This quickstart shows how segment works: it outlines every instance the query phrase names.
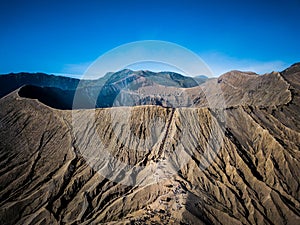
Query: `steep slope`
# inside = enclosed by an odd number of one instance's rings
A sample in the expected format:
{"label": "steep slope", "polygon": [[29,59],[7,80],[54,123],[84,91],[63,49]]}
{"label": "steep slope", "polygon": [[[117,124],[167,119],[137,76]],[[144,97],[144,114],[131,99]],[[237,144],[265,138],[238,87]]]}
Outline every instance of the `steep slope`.
{"label": "steep slope", "polygon": [[193,104],[198,107],[211,107],[216,108],[243,105],[248,105],[265,106],[285,104],[291,100],[291,93],[289,90],[289,84],[278,71],[262,75],[258,75],[254,73],[237,71],[232,71],[222,75],[218,78],[209,80],[198,87],[192,88],[187,91],[193,100]]}
{"label": "steep slope", "polygon": [[[251,74],[230,73],[206,83],[204,88],[211,88],[211,102],[216,106],[208,109],[206,99],[198,98],[197,107],[185,108],[186,107],[173,108],[154,106],[121,107],[91,110],[59,110],[51,108],[33,99],[21,98],[18,90],[0,99],[0,224],[182,224],[298,224],[300,220],[300,140],[299,107],[300,67],[296,64],[281,73],[273,73],[262,77]],[[187,90],[194,96],[200,93],[196,86]],[[224,95],[223,99],[219,97],[220,85]],[[248,96],[248,90],[253,90],[252,97]],[[227,106],[222,109],[224,98]]]}

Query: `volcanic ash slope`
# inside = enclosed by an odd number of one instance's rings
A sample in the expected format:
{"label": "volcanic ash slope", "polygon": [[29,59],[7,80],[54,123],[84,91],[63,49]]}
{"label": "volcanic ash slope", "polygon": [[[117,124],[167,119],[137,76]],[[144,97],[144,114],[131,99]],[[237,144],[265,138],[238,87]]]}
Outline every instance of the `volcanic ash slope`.
{"label": "volcanic ash slope", "polygon": [[[218,93],[212,89],[212,97],[215,107],[204,106],[200,98],[196,101],[199,106],[190,108],[166,108],[155,106],[122,107],[90,110],[59,110],[51,108],[33,99],[21,98],[16,90],[0,100],[0,224],[183,224],[300,224],[300,151],[300,125],[299,120],[300,66],[297,64],[282,72],[259,76],[249,74],[234,72],[203,84],[203,88],[221,87],[227,107],[218,107]],[[189,89],[191,96],[196,97],[196,87]]]}

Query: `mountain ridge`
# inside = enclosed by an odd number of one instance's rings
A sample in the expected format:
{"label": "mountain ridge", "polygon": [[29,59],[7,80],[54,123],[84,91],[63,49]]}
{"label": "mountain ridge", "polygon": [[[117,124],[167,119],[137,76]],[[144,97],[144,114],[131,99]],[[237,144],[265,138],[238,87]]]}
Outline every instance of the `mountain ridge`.
{"label": "mountain ridge", "polygon": [[[61,110],[49,107],[37,100],[19,96],[22,89],[16,90],[0,99],[0,224],[7,224],[196,224],[297,224],[300,220],[300,126],[299,119],[300,68],[297,66],[279,73],[272,73],[261,76],[246,76],[237,81],[235,76],[218,78],[209,80],[200,87],[183,88],[169,87],[170,92],[177,96],[178,90],[185,90],[182,94],[198,101],[191,106],[183,107],[173,104],[169,108],[156,105],[134,105],[91,109]],[[205,94],[210,98],[211,104],[205,103]],[[223,91],[223,99],[218,96]],[[141,90],[148,91],[143,86]]]}
{"label": "mountain ridge", "polygon": [[[105,77],[105,81],[101,81],[97,84],[90,81],[75,82],[77,89],[66,90],[54,87],[41,87],[39,94],[29,93],[30,88],[26,87],[21,87],[21,96],[31,98],[42,99],[43,103],[62,109],[98,108],[107,107],[144,105],[161,105],[167,107],[208,107],[208,103],[212,107],[220,107],[220,103],[225,105],[221,107],[231,106],[241,104],[254,104],[269,105],[272,101],[262,99],[262,103],[258,103],[259,98],[253,96],[262,96],[264,91],[266,95],[274,94],[268,97],[277,105],[284,101],[283,97],[289,98],[288,84],[281,77],[281,73],[277,72],[273,72],[269,74],[259,75],[251,72],[232,71],[224,74],[218,78],[206,79],[204,83],[188,85],[190,81],[185,85],[185,77],[176,74],[174,79],[169,73],[162,74],[144,71],[139,71],[123,70]],[[286,91],[286,94],[281,94],[276,97],[274,91],[267,88],[277,83],[276,88],[278,93]],[[264,90],[259,87],[268,83],[272,83]],[[57,99],[57,104],[50,99]],[[46,88],[49,93],[41,90]],[[159,77],[160,81],[155,78],[152,77]],[[48,96],[42,96],[43,92]],[[28,96],[23,94],[28,92]],[[278,99],[276,103],[273,100]]]}

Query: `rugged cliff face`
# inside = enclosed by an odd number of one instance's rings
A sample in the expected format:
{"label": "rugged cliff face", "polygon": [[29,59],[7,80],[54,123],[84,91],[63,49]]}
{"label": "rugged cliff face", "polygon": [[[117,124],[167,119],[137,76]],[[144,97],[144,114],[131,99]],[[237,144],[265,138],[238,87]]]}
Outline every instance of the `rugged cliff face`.
{"label": "rugged cliff face", "polygon": [[267,74],[262,76],[234,71],[226,74],[217,79],[209,80],[200,86],[183,89],[192,104],[188,107],[137,106],[82,110],[61,110],[52,108],[43,104],[37,100],[20,97],[18,90],[0,99],[0,224],[181,224],[300,224],[300,125],[299,121],[300,65],[296,64],[283,72]]}

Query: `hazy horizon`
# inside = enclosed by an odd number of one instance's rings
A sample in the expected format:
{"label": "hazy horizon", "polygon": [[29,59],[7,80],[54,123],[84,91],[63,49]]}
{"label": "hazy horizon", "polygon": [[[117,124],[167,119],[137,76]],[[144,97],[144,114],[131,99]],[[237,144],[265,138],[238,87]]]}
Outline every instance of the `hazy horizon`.
{"label": "hazy horizon", "polygon": [[[148,71],[156,73],[167,72],[172,72],[177,73],[184,76],[189,77],[194,77],[203,76],[207,77],[207,76],[203,74],[199,74],[198,76],[190,76],[183,73],[181,72],[183,71],[169,70],[153,70],[146,68],[139,68],[139,66],[135,67],[132,67],[130,66],[123,69],[115,71],[108,71],[102,75],[97,78],[94,78],[95,80],[101,78],[107,74],[110,73],[114,73],[119,72],[123,70],[128,69],[134,72],[143,71]],[[44,74],[57,76],[68,77],[78,79],[85,79],[84,76],[84,74],[77,74],[57,73],[49,73],[41,71],[35,71],[31,72],[25,71],[21,71],[13,72],[14,71],[7,73],[0,73],[0,77],[2,75],[15,74],[22,73],[37,74],[39,73]],[[254,72],[258,74],[259,75],[264,75],[265,73],[258,73],[254,71],[250,70],[245,70],[231,69],[233,70],[229,70],[221,74],[211,77],[212,78],[217,78],[219,77],[225,73],[232,71],[250,72]],[[274,71],[276,72],[280,72],[286,69],[294,64],[299,63],[300,63],[300,62],[296,62],[289,65],[288,65],[281,70],[272,70],[265,72],[268,73],[270,73]]]}

